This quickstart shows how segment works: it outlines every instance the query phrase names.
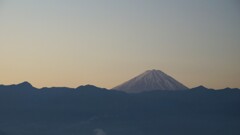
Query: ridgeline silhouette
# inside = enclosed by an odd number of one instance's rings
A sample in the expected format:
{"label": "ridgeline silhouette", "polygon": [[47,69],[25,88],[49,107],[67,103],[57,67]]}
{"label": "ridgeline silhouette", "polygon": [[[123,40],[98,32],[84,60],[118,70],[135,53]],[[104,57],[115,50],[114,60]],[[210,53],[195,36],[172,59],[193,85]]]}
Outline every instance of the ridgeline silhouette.
{"label": "ridgeline silhouette", "polygon": [[20,84],[7,86],[0,85],[0,135],[67,135],[65,134],[77,135],[81,134],[86,135],[94,135],[100,132],[109,135],[189,135],[240,135],[239,127],[240,119],[240,93],[239,89],[230,89],[216,90],[208,89],[202,86],[184,91],[168,91],[158,90],[139,93],[126,93],[121,91],[109,90],[91,85],[81,86],[77,88],[67,88],[63,87],[43,88],[40,89],[34,88],[28,81]]}

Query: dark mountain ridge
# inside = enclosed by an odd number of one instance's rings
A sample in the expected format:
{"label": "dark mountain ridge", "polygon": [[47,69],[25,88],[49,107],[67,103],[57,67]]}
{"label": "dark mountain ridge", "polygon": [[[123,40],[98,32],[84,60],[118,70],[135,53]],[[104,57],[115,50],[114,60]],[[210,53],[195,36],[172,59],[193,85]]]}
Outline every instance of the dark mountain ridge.
{"label": "dark mountain ridge", "polygon": [[109,90],[91,85],[81,86],[77,88],[67,88],[63,87],[43,88],[39,89],[35,88],[29,83],[24,82],[18,85],[0,86],[0,134],[9,135],[64,135],[68,134],[77,135],[81,134],[88,135],[95,135],[95,129],[101,129],[108,135],[162,135],[227,135],[239,135],[240,109],[240,93],[239,89],[232,89],[228,88],[221,90],[216,90],[208,89],[202,86],[185,91],[150,91],[139,93],[127,93],[120,91]]}

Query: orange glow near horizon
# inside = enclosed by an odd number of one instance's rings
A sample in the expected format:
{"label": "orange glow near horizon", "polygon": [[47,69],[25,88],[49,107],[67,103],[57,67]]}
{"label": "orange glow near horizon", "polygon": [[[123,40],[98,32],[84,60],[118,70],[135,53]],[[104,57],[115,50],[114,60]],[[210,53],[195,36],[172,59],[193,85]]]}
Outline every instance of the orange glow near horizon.
{"label": "orange glow near horizon", "polygon": [[38,88],[56,86],[77,87],[80,85],[92,84],[100,87],[111,88],[122,83],[143,72],[150,69],[158,69],[164,72],[190,88],[202,85],[210,88],[214,88],[218,89],[227,87],[240,88],[240,64],[239,60],[240,56],[239,50],[240,36],[240,25],[239,6],[233,1],[222,1],[214,0],[210,2],[196,1],[189,1],[186,3],[177,1],[150,1],[144,0],[139,2],[126,0],[118,1],[102,1],[96,0],[90,1],[86,0],[78,1],[52,1],[44,0],[35,2],[26,0],[20,1],[15,0],[11,1],[0,1],[0,62],[0,84],[17,84],[26,80]]}

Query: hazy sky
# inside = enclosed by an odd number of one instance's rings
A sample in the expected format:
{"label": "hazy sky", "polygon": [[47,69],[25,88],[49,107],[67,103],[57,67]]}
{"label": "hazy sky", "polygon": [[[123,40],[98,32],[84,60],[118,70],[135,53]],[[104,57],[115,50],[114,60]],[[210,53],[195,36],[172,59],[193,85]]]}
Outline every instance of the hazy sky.
{"label": "hazy sky", "polygon": [[189,87],[194,87],[200,85],[213,88],[240,87],[240,2],[237,0],[0,0],[0,84],[8,84],[19,83],[23,81],[28,81],[36,87],[51,86],[62,86],[75,87],[86,84],[93,84],[102,87],[110,88],[123,82],[149,69],[159,69],[168,74]]}

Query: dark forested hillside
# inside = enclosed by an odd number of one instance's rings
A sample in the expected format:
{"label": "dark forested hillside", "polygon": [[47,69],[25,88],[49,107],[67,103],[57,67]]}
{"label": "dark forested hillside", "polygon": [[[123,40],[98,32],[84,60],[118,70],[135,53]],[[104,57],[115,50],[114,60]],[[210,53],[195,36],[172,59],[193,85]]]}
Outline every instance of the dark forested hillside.
{"label": "dark forested hillside", "polygon": [[8,86],[0,86],[0,135],[240,135],[240,92],[238,89],[212,90],[200,87],[184,91],[156,91],[134,94],[127,94],[123,92],[108,90],[89,85],[80,87],[75,89],[67,88],[49,88],[37,89],[33,87],[28,83],[21,83],[23,84]]}

